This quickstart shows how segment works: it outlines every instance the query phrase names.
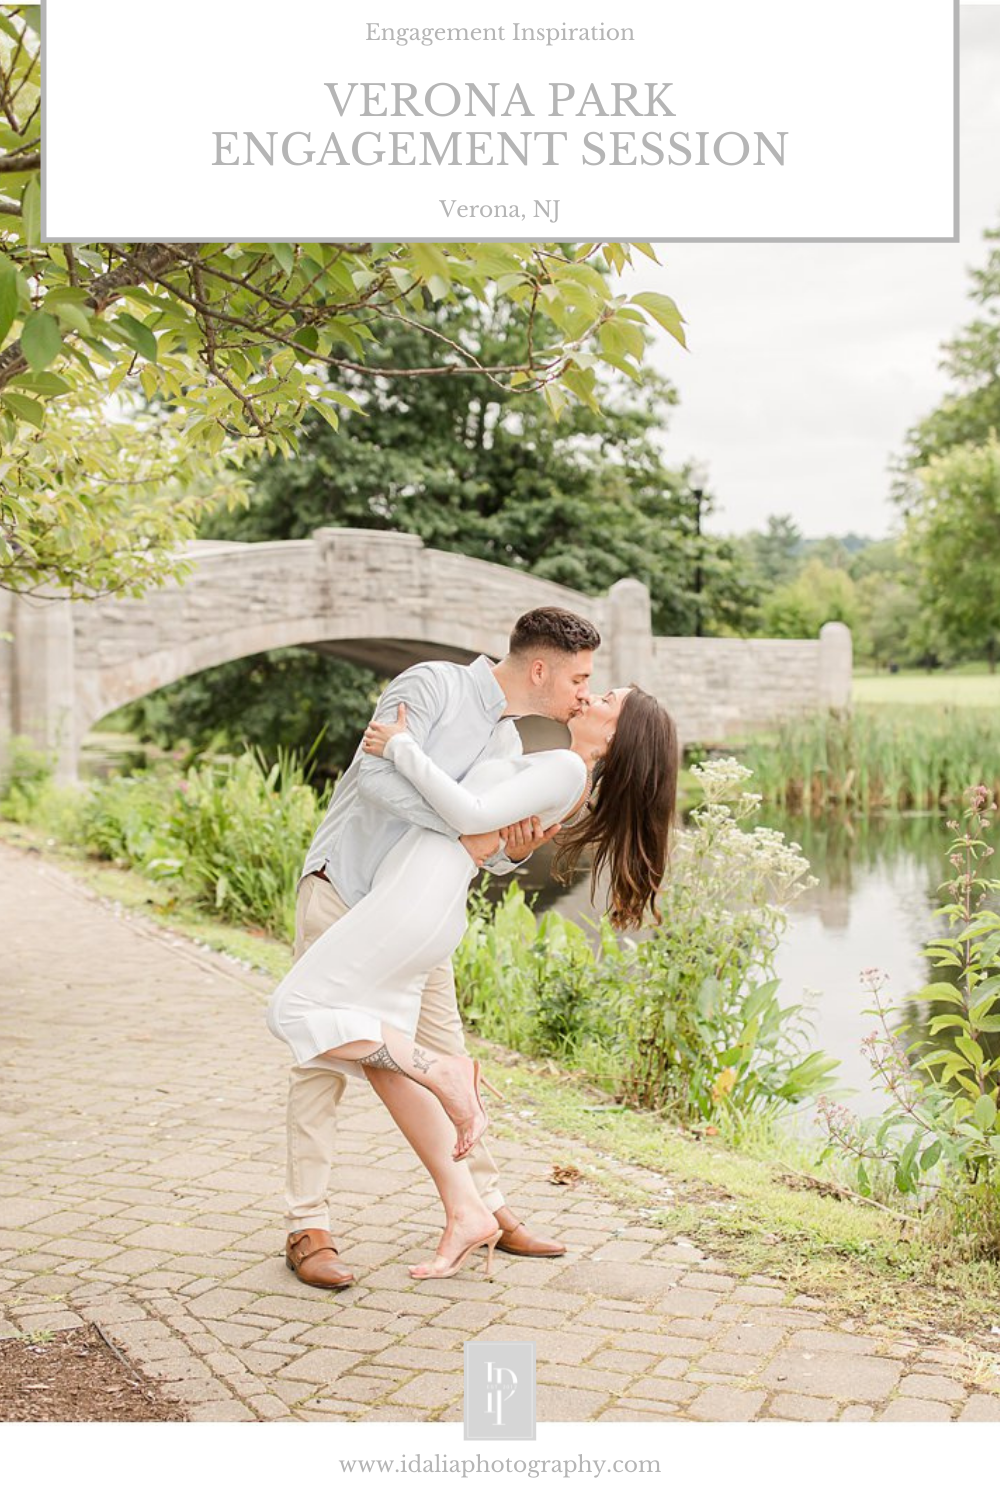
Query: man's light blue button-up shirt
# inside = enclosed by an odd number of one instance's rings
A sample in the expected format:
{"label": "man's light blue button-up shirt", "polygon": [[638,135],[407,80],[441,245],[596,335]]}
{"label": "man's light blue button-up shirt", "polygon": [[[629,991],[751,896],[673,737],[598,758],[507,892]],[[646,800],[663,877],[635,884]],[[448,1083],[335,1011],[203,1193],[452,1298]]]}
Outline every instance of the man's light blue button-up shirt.
{"label": "man's light blue button-up shirt", "polygon": [[[406,705],[408,731],[440,768],[459,780],[481,759],[521,755],[521,741],[512,720],[502,718],[506,701],[487,658],[481,656],[468,666],[443,661],[420,663],[394,679],[380,698],[373,717],[380,722],[396,723],[398,704]],[[411,825],[416,824],[458,838],[456,831],[444,823],[388,759],[367,754],[360,748],[339,783],[306,857],[302,876],[322,869],[348,906],[369,894],[380,862]],[[514,867],[502,855],[489,861],[489,869],[501,874]]]}

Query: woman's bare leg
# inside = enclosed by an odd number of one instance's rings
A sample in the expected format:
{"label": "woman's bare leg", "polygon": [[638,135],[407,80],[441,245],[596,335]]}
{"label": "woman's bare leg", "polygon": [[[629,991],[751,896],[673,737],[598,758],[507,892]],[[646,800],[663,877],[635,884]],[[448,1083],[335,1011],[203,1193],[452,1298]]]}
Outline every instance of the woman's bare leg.
{"label": "woman's bare leg", "polygon": [[442,1202],[446,1216],[446,1226],[438,1245],[436,1261],[412,1268],[421,1275],[435,1274],[446,1268],[469,1244],[478,1244],[498,1231],[497,1221],[478,1194],[466,1162],[453,1160],[453,1128],[440,1103],[430,1092],[399,1072],[382,1069],[365,1070],[372,1086],[431,1176]]}
{"label": "woman's bare leg", "polygon": [[405,1077],[420,1085],[436,1097],[458,1134],[453,1144],[454,1160],[463,1159],[486,1129],[487,1118],[476,1092],[474,1065],[468,1057],[438,1054],[414,1042],[411,1038],[389,1026],[383,1026],[381,1037],[348,1043],[320,1055],[327,1058],[358,1061],[363,1065],[371,1080],[376,1072]]}

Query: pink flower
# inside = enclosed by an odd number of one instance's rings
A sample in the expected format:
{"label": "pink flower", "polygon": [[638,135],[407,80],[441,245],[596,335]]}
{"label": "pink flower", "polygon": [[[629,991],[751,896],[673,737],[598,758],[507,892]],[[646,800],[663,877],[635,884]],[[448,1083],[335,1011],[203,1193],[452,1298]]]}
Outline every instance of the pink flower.
{"label": "pink flower", "polygon": [[970,811],[979,812],[992,804],[991,790],[982,783],[968,790]]}

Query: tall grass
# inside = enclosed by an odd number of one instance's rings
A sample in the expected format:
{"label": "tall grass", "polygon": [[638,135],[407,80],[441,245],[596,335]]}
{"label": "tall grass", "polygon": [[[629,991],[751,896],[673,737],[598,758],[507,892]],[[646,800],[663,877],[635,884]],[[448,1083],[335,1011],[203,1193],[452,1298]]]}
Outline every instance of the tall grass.
{"label": "tall grass", "polygon": [[983,784],[1000,793],[1000,748],[997,744],[1000,714],[939,705],[922,708],[857,708],[852,712],[831,711],[787,721],[776,730],[749,743],[740,757],[755,772],[756,784],[766,802],[809,814],[843,806],[865,810],[930,810],[958,803],[968,786]]}

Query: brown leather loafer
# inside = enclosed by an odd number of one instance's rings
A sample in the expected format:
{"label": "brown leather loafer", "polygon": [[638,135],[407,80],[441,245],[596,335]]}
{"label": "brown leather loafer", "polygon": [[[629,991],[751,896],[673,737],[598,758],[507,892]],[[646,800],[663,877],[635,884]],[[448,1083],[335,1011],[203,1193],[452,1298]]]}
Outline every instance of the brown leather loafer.
{"label": "brown leather loafer", "polygon": [[286,1242],[286,1264],[304,1284],[325,1289],[341,1289],[353,1284],[355,1280],[354,1274],[337,1259],[338,1252],[328,1231],[312,1228],[288,1236]]}
{"label": "brown leather loafer", "polygon": [[508,1254],[529,1257],[557,1257],[566,1253],[567,1246],[554,1240],[547,1240],[533,1234],[506,1208],[500,1208],[494,1215],[502,1231],[496,1247]]}

